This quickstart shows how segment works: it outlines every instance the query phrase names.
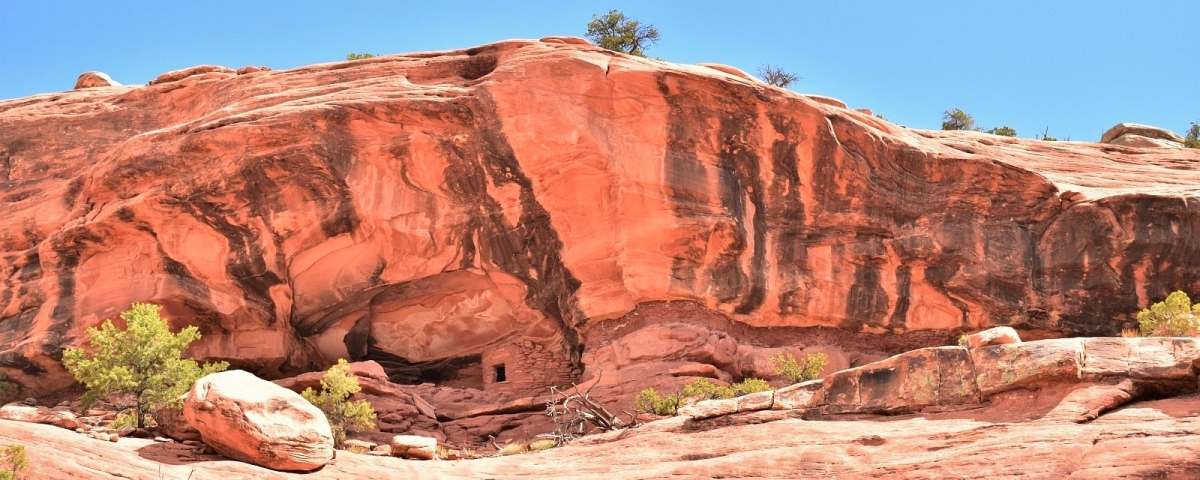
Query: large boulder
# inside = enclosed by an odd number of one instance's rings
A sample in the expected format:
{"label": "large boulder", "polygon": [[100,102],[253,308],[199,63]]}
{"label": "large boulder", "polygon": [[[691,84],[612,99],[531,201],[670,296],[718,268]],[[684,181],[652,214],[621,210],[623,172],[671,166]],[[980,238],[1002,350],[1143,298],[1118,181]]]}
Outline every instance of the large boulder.
{"label": "large boulder", "polygon": [[184,404],[183,413],[188,422],[198,430],[204,442],[223,455],[241,461],[280,471],[310,471],[320,468],[333,459],[334,443],[330,427],[324,414],[298,394],[241,370],[232,370],[207,376],[197,381],[188,394]]}
{"label": "large boulder", "polygon": [[397,435],[392,438],[390,451],[392,456],[404,458],[424,460],[432,460],[436,458],[437,440],[433,438],[413,435]]}
{"label": "large boulder", "polygon": [[1022,343],[1018,333],[1012,327],[1003,326],[1001,327],[996,327],[972,334],[967,336],[967,348],[977,348],[985,346]]}
{"label": "large boulder", "polygon": [[1120,123],[1111,128],[1102,135],[1100,143],[1147,148],[1182,148],[1183,138],[1177,134],[1164,128],[1132,123]]}

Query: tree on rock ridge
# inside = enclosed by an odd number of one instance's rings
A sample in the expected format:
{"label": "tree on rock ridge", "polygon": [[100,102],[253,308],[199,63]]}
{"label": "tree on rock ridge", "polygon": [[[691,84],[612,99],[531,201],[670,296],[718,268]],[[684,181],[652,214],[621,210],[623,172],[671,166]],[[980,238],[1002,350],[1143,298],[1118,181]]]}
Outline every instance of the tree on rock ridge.
{"label": "tree on rock ridge", "polygon": [[976,127],[973,117],[960,109],[954,108],[943,113],[943,117],[942,130],[976,131],[980,131],[980,128]]}
{"label": "tree on rock ridge", "polygon": [[588,23],[586,36],[598,46],[610,50],[636,56],[645,57],[645,49],[659,40],[659,31],[651,24],[642,25],[638,20],[626,17],[621,11],[614,9],[602,16],[593,15],[593,20]]}
{"label": "tree on rock ridge", "polygon": [[782,88],[786,88],[791,84],[800,79],[797,75],[787,71],[780,67],[768,63],[760,67],[757,73],[759,77],[765,82],[771,85]]}

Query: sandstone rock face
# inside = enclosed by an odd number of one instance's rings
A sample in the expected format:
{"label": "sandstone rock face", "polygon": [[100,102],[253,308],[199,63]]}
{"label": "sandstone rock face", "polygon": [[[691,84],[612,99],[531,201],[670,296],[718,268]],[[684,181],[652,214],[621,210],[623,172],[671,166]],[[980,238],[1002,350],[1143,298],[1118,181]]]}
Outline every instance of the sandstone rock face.
{"label": "sandstone rock face", "polygon": [[[732,376],[739,348],[834,347],[854,360],[947,343],[960,333],[1003,324],[1044,336],[1113,334],[1130,325],[1137,310],[1177,289],[1200,290],[1200,256],[1189,253],[1200,223],[1198,151],[1135,150],[1116,146],[1003,139],[973,133],[908,130],[866,115],[709,68],[630,58],[561,37],[544,41],[509,41],[463,50],[405,55],[244,75],[224,67],[204,66],[164,74],[146,87],[83,90],[0,102],[0,369],[35,396],[73,383],[58,361],[64,346],[81,344],[84,331],[141,300],[161,304],[174,327],[196,324],[204,335],[187,353],[279,378],[322,368],[337,358],[378,361],[397,383],[428,382],[525,397],[602,370],[617,377],[612,361],[630,361],[613,393],[673,378],[668,372],[689,363],[709,364]],[[685,323],[671,310],[698,309],[725,322],[718,330],[689,337],[624,339],[603,332],[642,321],[632,314],[650,305],[662,305],[654,323]],[[671,349],[704,341],[701,354]],[[656,350],[673,351],[666,363],[651,359]]]}
{"label": "sandstone rock face", "polygon": [[[1138,137],[1147,141],[1152,140],[1159,140],[1176,144],[1181,144],[1184,140],[1181,136],[1167,129],[1146,125],[1131,123],[1120,123],[1106,131],[1102,136],[1100,142],[1105,143],[1134,146],[1162,146],[1162,144],[1144,145],[1134,145],[1130,142],[1136,141],[1132,137]],[[1128,137],[1124,144],[1120,141],[1121,137]]]}
{"label": "sandstone rock face", "polygon": [[105,73],[96,71],[84,72],[79,76],[74,87],[75,90],[97,87],[120,86],[121,84],[115,81]]}
{"label": "sandstone rock face", "polygon": [[298,394],[241,370],[232,370],[206,376],[197,382],[189,392],[183,408],[184,416],[200,433],[204,442],[223,455],[233,459],[280,471],[311,471],[322,467],[332,459],[334,443],[329,425],[323,413]]}

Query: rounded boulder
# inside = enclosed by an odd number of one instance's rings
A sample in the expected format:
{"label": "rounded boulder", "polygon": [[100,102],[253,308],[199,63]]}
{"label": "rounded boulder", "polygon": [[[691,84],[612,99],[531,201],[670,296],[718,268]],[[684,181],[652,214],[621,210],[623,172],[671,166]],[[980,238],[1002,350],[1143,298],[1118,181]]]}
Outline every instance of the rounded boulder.
{"label": "rounded boulder", "polygon": [[297,393],[240,370],[233,370],[209,375],[197,381],[186,397],[183,409],[184,417],[200,434],[204,442],[226,457],[280,471],[311,471],[322,467],[332,460],[334,453],[334,443],[331,430],[323,413]]}
{"label": "rounded boulder", "polygon": [[90,71],[81,74],[78,78],[74,88],[76,90],[87,88],[117,86],[121,85],[105,73],[96,71]]}

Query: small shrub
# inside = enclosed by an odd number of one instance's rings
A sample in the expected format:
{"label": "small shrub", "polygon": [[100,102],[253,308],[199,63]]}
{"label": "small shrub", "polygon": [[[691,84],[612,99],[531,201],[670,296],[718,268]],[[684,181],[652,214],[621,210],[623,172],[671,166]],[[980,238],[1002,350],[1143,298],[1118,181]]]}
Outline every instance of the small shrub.
{"label": "small shrub", "polygon": [[137,420],[135,412],[129,409],[127,409],[120,412],[114,417],[113,421],[109,424],[109,428],[118,429],[131,426],[133,427],[137,427]]}
{"label": "small shrub", "polygon": [[968,339],[969,335],[965,334],[963,334],[958,338],[957,343],[958,346],[967,347],[968,345]]}
{"label": "small shrub", "polygon": [[664,396],[657,391],[651,388],[647,388],[640,392],[635,401],[634,407],[637,412],[650,413],[657,415],[676,415],[680,401],[680,395],[668,395]]}
{"label": "small shrub", "polygon": [[757,378],[746,378],[741,382],[730,385],[733,390],[733,395],[730,397],[734,397],[766,391],[773,390],[772,386],[765,380]]}
{"label": "small shrub", "polygon": [[20,477],[20,472],[28,468],[28,464],[25,452],[25,446],[21,444],[12,444],[0,453],[0,480],[16,480]]}
{"label": "small shrub", "polygon": [[1139,329],[1131,328],[1126,328],[1121,331],[1121,337],[1128,338],[1135,338],[1141,336]]}
{"label": "small shrub", "polygon": [[724,389],[726,387],[721,387],[714,384],[706,378],[697,378],[685,385],[681,395],[682,399],[701,400],[728,398],[725,394],[730,393]]}
{"label": "small shrub", "polygon": [[823,353],[807,354],[799,361],[788,352],[780,352],[770,358],[776,367],[776,374],[782,377],[792,384],[798,383],[818,378],[821,372],[828,364],[828,357]]}
{"label": "small shrub", "polygon": [[1164,301],[1156,303],[1141,311],[1137,316],[1140,332],[1146,336],[1196,336],[1200,327],[1200,304],[1193,306],[1187,294],[1181,291],[1174,291]]}
{"label": "small shrub", "polygon": [[801,78],[795,74],[787,71],[781,67],[775,66],[768,63],[760,67],[758,71],[758,76],[766,83],[770,85],[782,88],[786,88]]}
{"label": "small shrub", "polygon": [[987,133],[1001,136],[1012,137],[1017,137],[1017,132],[1013,128],[1006,126],[991,128],[984,133]]}
{"label": "small shrub", "polygon": [[1187,148],[1195,148],[1200,149],[1200,125],[1195,122],[1192,122],[1190,127],[1184,137],[1183,145]]}
{"label": "small shrub", "polygon": [[526,449],[524,444],[520,443],[509,443],[500,448],[500,450],[496,453],[500,456],[507,456],[511,455],[524,453]]}
{"label": "small shrub", "polygon": [[7,403],[13,399],[16,398],[18,389],[16,384],[7,380],[6,374],[0,371],[0,404]]}
{"label": "small shrub", "polygon": [[376,55],[371,53],[365,52],[360,53],[351,53],[347,54],[346,59],[348,61],[367,59],[376,57]]}
{"label": "small shrub", "polygon": [[697,378],[686,384],[680,393],[665,395],[651,388],[641,391],[635,401],[634,407],[637,412],[652,413],[658,415],[675,415],[680,405],[687,402],[716,399],[727,399],[758,392],[772,390],[771,386],[766,380],[755,378],[748,378],[728,386],[719,386],[704,378]]}
{"label": "small shrub", "polygon": [[350,372],[350,368],[345,359],[339,359],[337,364],[330,367],[323,376],[321,382],[322,390],[318,392],[309,387],[301,393],[304,398],[317,407],[325,414],[332,430],[336,444],[340,447],[345,439],[347,430],[359,431],[358,430],[374,428],[375,424],[376,414],[372,406],[364,400],[348,401],[349,397],[361,391],[361,387]]}

